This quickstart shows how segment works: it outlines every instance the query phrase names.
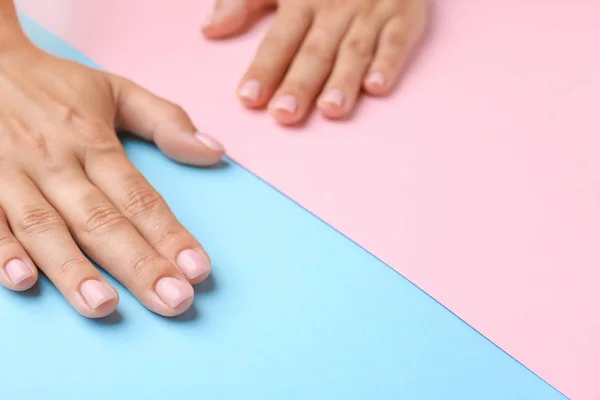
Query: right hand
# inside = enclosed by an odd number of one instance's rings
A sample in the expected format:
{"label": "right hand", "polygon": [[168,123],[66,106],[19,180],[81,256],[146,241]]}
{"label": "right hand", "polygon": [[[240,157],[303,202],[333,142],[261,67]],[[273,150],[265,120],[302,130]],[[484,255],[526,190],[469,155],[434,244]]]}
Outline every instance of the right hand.
{"label": "right hand", "polygon": [[238,97],[246,107],[254,109],[268,107],[275,120],[284,125],[295,125],[303,122],[315,106],[326,118],[341,119],[349,117],[356,106],[361,91],[373,96],[384,96],[391,93],[408,63],[411,54],[417,47],[425,33],[429,8],[426,0],[216,0],[214,13],[203,28],[204,35],[211,39],[221,39],[246,32],[249,25],[262,10],[277,6],[277,15],[238,87]]}
{"label": "right hand", "polygon": [[55,57],[40,50],[24,38],[21,45],[0,49],[0,215],[0,283],[11,290],[28,290],[38,279],[38,268],[45,273],[72,306],[82,315],[93,318],[103,317],[113,312],[118,304],[118,293],[104,278],[100,272],[82,253],[81,248],[99,265],[122,283],[149,309],[164,316],[176,316],[189,308],[195,294],[191,285],[203,280],[210,274],[210,260],[198,241],[179,223],[165,202],[128,159],[115,132],[116,127],[132,132],[155,143],[167,156],[182,163],[205,166],[219,163],[225,151],[216,140],[198,132],[184,111],[123,78]]}

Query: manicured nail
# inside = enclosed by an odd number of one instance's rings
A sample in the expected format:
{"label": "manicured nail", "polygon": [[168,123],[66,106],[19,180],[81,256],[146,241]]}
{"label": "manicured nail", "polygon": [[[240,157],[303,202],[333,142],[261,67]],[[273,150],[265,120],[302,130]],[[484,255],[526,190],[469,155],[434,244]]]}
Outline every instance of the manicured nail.
{"label": "manicured nail", "polygon": [[202,142],[205,145],[211,149],[218,152],[224,152],[224,147],[222,144],[212,137],[204,133],[200,132],[196,132],[195,134],[196,138]]}
{"label": "manicured nail", "polygon": [[83,297],[87,303],[92,309],[96,309],[103,304],[115,298],[114,294],[107,286],[100,282],[96,280],[91,279],[82,283],[80,290]]}
{"label": "manicured nail", "polygon": [[252,80],[246,81],[240,88],[238,92],[240,97],[247,100],[253,101],[257,101],[261,93],[261,85],[257,80],[253,79]]}
{"label": "manicured nail", "polygon": [[212,25],[213,23],[213,17],[211,14],[210,17],[209,15],[203,23],[202,22],[201,28],[205,28]]}
{"label": "manicured nail", "polygon": [[219,6],[215,10],[212,19],[214,22],[218,22],[229,15],[233,14],[240,10],[244,4],[245,0],[224,0],[219,2]]}
{"label": "manicured nail", "polygon": [[9,277],[14,284],[18,284],[22,282],[26,279],[31,277],[34,275],[32,270],[22,261],[18,259],[13,259],[8,262],[5,267],[6,272]]}
{"label": "manicured nail", "polygon": [[276,110],[284,111],[290,113],[294,113],[298,107],[296,97],[291,95],[284,95],[280,97],[279,97],[274,106]]}
{"label": "manicured nail", "polygon": [[203,275],[208,276],[211,268],[209,261],[206,256],[195,250],[188,249],[181,252],[177,258],[177,264],[180,270],[185,274],[188,279],[194,279]]}
{"label": "manicured nail", "polygon": [[337,107],[341,107],[343,105],[345,96],[342,90],[336,88],[328,90],[325,95],[322,97],[322,101],[323,101],[329,104]]}
{"label": "manicured nail", "polygon": [[380,72],[374,72],[368,77],[366,81],[366,85],[372,88],[377,89],[384,89],[386,84],[386,79],[384,75]]}
{"label": "manicured nail", "polygon": [[156,287],[156,292],[163,301],[172,308],[175,308],[194,295],[193,289],[189,283],[184,282],[172,277],[164,277],[157,282]]}

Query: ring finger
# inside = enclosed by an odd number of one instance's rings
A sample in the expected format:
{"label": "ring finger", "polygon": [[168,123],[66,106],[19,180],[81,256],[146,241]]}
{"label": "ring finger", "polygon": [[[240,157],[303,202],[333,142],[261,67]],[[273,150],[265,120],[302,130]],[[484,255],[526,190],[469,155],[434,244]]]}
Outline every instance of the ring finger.
{"label": "ring finger", "polygon": [[5,211],[11,230],[35,263],[54,284],[72,306],[82,315],[93,318],[103,317],[113,312],[118,304],[118,293],[83,254],[73,240],[62,218],[46,200],[30,179],[24,175],[16,174],[10,176],[3,176],[3,183],[13,191],[0,191],[0,207]]}

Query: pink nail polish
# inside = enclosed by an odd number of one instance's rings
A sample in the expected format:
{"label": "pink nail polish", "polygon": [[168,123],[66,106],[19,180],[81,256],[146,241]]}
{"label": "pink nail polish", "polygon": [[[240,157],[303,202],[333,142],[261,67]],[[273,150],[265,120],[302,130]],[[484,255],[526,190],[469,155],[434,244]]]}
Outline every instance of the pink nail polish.
{"label": "pink nail polish", "polygon": [[201,27],[204,28],[205,28],[212,25],[214,20],[212,15],[209,15],[202,24]]}
{"label": "pink nail polish", "polygon": [[172,277],[164,277],[159,280],[156,285],[156,292],[161,299],[170,307],[175,308],[185,301],[191,298],[194,294],[193,289],[189,283],[181,281]]}
{"label": "pink nail polish", "polygon": [[203,276],[208,276],[211,268],[209,261],[206,256],[195,250],[188,249],[181,252],[177,258],[177,264],[180,270],[185,274],[188,279],[194,279]]}
{"label": "pink nail polish", "polygon": [[292,114],[296,111],[298,106],[297,101],[295,96],[289,95],[284,95],[279,97],[274,106],[276,110],[284,111]]}
{"label": "pink nail polish", "polygon": [[340,107],[343,105],[345,96],[343,91],[339,89],[335,88],[327,91],[325,95],[322,97],[322,101],[323,101],[327,103],[336,107]]}
{"label": "pink nail polish", "polygon": [[245,4],[246,4],[246,0],[230,0],[228,1],[223,1],[218,3],[219,5],[215,10],[214,17],[213,15],[213,20],[218,23],[226,17],[231,16],[240,11]]}
{"label": "pink nail polish", "polygon": [[386,85],[386,79],[382,72],[374,72],[368,77],[366,81],[366,85],[372,88],[377,89],[384,89]]}
{"label": "pink nail polish", "polygon": [[5,267],[6,272],[9,277],[14,284],[18,284],[22,282],[26,279],[31,277],[34,275],[31,269],[22,261],[18,259],[13,259],[8,262]]}
{"label": "pink nail polish", "polygon": [[257,80],[253,79],[244,83],[240,88],[238,92],[239,96],[244,99],[252,101],[257,101],[261,93],[261,85]]}
{"label": "pink nail polish", "polygon": [[114,293],[104,284],[96,280],[91,279],[86,281],[81,284],[80,291],[83,297],[87,303],[92,309],[96,309],[105,303],[115,298]]}
{"label": "pink nail polish", "polygon": [[217,152],[224,152],[224,147],[222,144],[212,137],[204,133],[200,132],[196,132],[195,134],[196,138],[204,144],[204,145]]}

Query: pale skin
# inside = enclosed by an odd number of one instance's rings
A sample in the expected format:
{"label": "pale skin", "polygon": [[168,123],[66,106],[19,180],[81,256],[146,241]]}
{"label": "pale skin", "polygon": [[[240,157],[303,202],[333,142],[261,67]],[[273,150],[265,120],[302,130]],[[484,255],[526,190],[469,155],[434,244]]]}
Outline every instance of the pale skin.
{"label": "pale skin", "polygon": [[[178,162],[201,167],[219,164],[225,153],[223,146],[205,133],[200,133],[183,109],[123,78],[50,55],[37,48],[22,34],[12,0],[0,0],[0,183],[0,284],[11,290],[24,291],[35,285],[40,270],[49,278],[76,311],[89,318],[106,317],[117,308],[119,293],[85,256],[84,252],[106,271],[122,283],[147,309],[164,316],[175,316],[187,311],[194,299],[193,286],[210,276],[210,258],[197,240],[179,222],[163,199],[128,160],[115,131],[122,128],[156,144],[167,156]],[[215,39],[237,34],[251,21],[255,11],[278,5],[276,19],[239,86],[238,97],[249,108],[268,107],[274,118],[283,124],[297,124],[308,115],[314,105],[328,118],[343,118],[351,112],[361,91],[378,96],[388,94],[397,82],[408,57],[425,29],[425,0],[231,0],[218,2],[212,20],[202,28],[205,36]]]}
{"label": "pale skin", "polygon": [[261,10],[277,6],[277,15],[238,87],[238,97],[246,107],[256,109],[266,107],[277,121],[286,125],[299,124],[315,106],[326,118],[337,119],[348,117],[354,108],[360,91],[373,96],[385,96],[391,92],[398,81],[411,53],[424,34],[427,17],[427,0],[218,0],[213,14],[202,29],[205,36],[212,39],[220,39],[241,33]]}

